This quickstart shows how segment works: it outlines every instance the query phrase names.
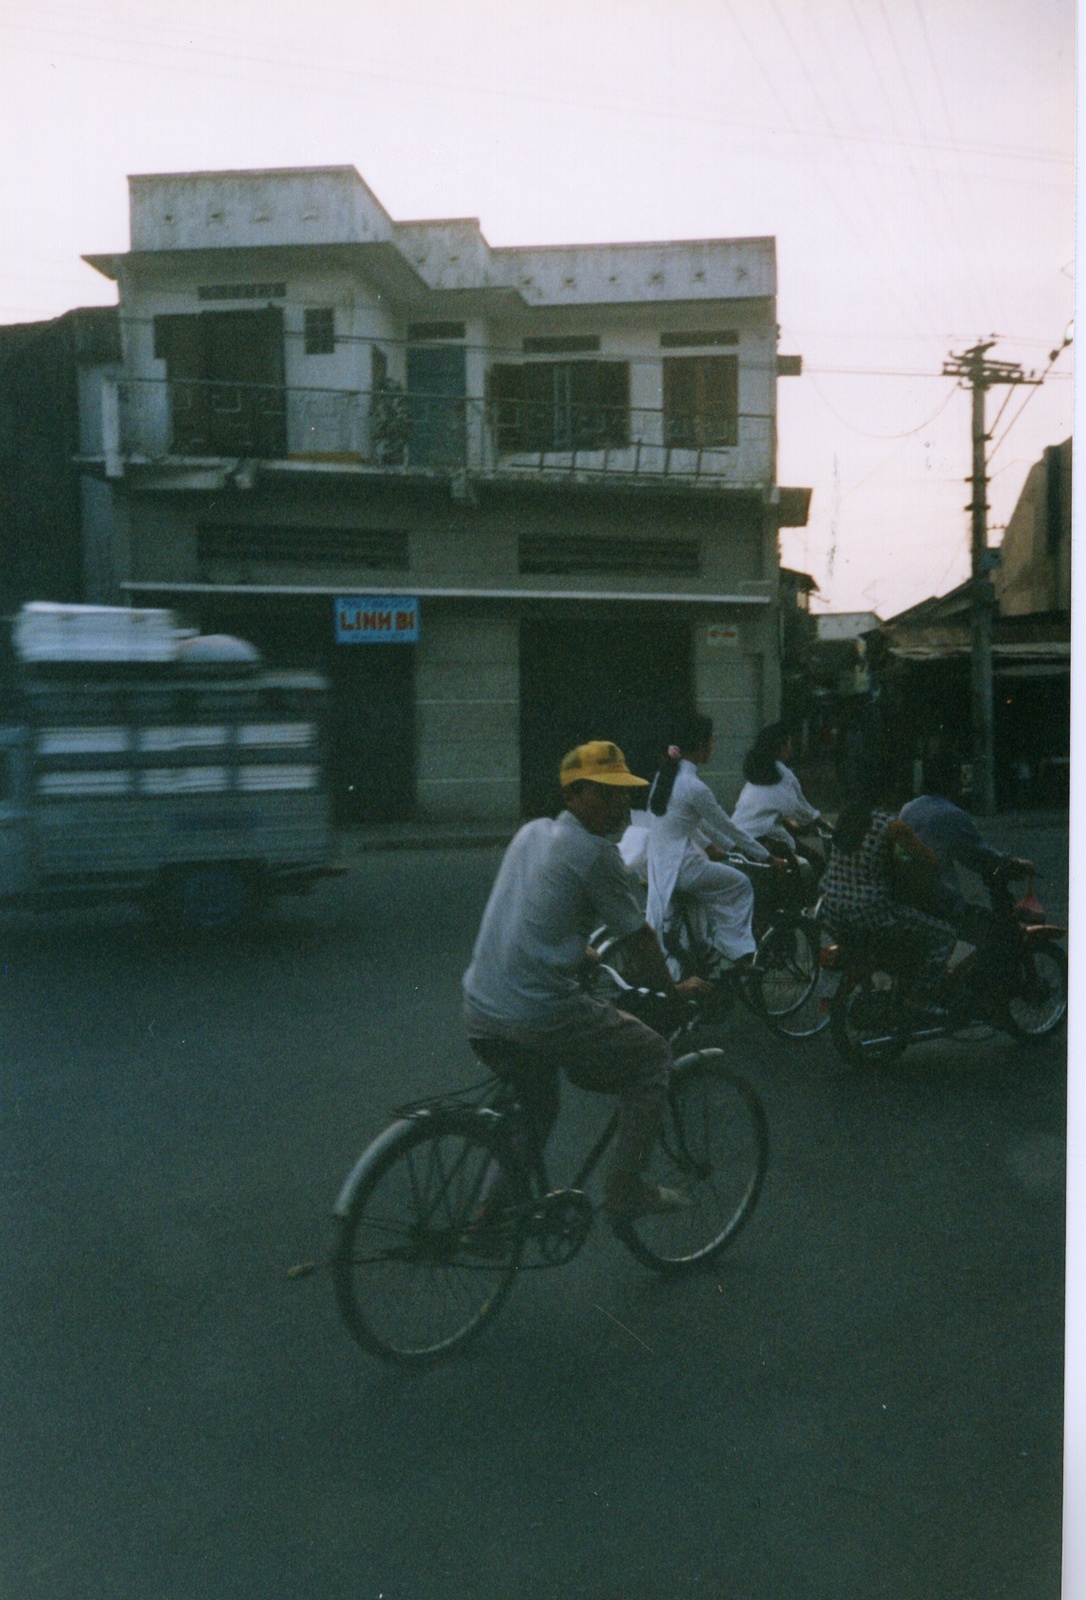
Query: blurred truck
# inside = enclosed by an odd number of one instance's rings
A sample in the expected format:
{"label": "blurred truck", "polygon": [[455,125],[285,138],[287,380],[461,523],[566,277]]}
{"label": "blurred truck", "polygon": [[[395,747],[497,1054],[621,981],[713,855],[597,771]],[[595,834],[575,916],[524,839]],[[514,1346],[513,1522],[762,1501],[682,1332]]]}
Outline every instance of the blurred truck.
{"label": "blurred truck", "polygon": [[332,872],[335,847],[321,752],[324,679],[312,672],[265,669],[254,646],[230,636],[197,634],[168,611],[39,603],[26,604],[12,620],[0,688],[0,904],[45,908],[120,899],[136,900],[160,920],[194,928],[232,924],[272,895],[302,893]]}

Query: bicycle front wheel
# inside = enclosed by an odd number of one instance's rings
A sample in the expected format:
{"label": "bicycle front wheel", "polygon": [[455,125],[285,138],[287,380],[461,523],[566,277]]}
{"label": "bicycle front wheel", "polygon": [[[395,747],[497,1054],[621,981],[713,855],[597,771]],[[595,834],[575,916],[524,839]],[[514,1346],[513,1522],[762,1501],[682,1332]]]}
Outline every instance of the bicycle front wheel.
{"label": "bicycle front wheel", "polygon": [[331,1264],[336,1300],[349,1329],[363,1346],[378,1357],[406,1365],[429,1362],[449,1352],[480,1331],[497,1313],[509,1292],[520,1263],[526,1214],[524,1173],[510,1162],[506,1146],[482,1118],[430,1114],[396,1123],[365,1152],[339,1196]]}
{"label": "bicycle front wheel", "polygon": [[682,1273],[706,1265],[732,1242],[757,1205],[768,1161],[768,1137],[765,1111],[751,1086],[724,1065],[724,1051],[709,1047],[683,1055],[674,1065],[663,1129],[647,1174],[652,1181],[680,1190],[687,1202],[682,1208],[615,1224],[615,1232],[639,1262],[663,1273]]}
{"label": "bicycle front wheel", "polygon": [[1062,948],[1054,944],[1035,946],[1023,954],[1012,992],[1005,1000],[1010,1031],[1019,1039],[1029,1042],[1039,1041],[1055,1031],[1066,1018],[1068,999],[1068,980],[1067,957]]}

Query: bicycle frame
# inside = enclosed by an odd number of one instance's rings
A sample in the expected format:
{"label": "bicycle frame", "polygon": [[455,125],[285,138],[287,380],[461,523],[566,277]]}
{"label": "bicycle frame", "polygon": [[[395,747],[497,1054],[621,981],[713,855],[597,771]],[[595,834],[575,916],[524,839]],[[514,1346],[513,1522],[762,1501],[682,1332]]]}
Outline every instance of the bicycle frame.
{"label": "bicycle frame", "polygon": [[[495,1072],[491,1077],[464,1090],[395,1107],[396,1115],[403,1121],[462,1114],[492,1119],[511,1167],[522,1175],[529,1193],[522,1203],[526,1237],[532,1237],[532,1221],[549,1197],[581,1192],[617,1133],[619,1109],[613,1108],[569,1184],[552,1187],[544,1148],[537,1147],[524,1120],[524,1109],[517,1097],[512,1074],[508,1078]],[[473,1202],[482,1207],[501,1167],[495,1162]],[[345,1195],[353,1185],[350,1177],[344,1187]],[[558,1265],[559,1261],[543,1261],[540,1265]],[[449,1173],[450,1183],[457,1174]]]}

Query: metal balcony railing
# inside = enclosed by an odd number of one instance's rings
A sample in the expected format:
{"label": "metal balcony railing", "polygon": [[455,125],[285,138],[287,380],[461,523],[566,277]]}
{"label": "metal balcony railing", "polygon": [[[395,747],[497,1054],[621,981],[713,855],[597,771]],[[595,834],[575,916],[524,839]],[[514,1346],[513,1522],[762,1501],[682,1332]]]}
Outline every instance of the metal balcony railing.
{"label": "metal balcony railing", "polygon": [[591,479],[596,476],[717,486],[755,487],[774,481],[775,429],[773,416],[716,409],[692,413],[643,406],[579,405],[409,392],[393,387],[368,391],[215,382],[124,379],[103,402],[106,456],[145,463],[226,457],[304,464],[325,462],[408,474]]}

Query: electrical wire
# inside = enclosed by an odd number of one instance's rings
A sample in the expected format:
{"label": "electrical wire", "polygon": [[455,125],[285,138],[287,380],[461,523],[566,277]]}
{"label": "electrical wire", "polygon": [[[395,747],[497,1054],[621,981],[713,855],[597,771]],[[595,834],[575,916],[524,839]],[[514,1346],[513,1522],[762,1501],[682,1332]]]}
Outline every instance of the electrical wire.
{"label": "electrical wire", "polygon": [[[576,108],[709,125],[740,128],[763,137],[779,133],[776,124],[746,120],[687,105],[679,108],[649,102],[587,96],[562,96],[524,88],[500,86],[486,80],[437,78],[308,60],[300,64],[296,59],[200,45],[200,77],[223,81],[258,82],[250,72],[208,70],[209,60],[297,73],[301,70],[325,79],[348,79],[341,88],[325,88],[328,93],[356,96],[358,80],[571,108]],[[973,156],[986,160],[1037,162],[1074,168],[1074,157],[1057,151],[993,144],[944,144],[933,140],[890,137],[874,132],[800,127],[789,115],[789,130],[800,137]],[[192,75],[192,60],[152,62],[112,50],[81,51],[48,44],[50,59],[65,58]],[[40,27],[40,7],[33,22],[7,20],[4,36],[22,35],[47,41],[81,40],[102,45],[101,16],[93,28],[80,33],[66,26],[63,12],[58,19],[60,27]],[[193,32],[188,24],[179,32],[177,44],[159,37],[140,38],[127,23],[124,42],[130,46],[192,56]]]}
{"label": "electrical wire", "polygon": [[1054,352],[1047,367],[1037,382],[1031,386],[1020,407],[1005,428],[1003,433],[993,445],[987,457],[987,463],[989,464],[1021,417],[1024,411],[1036,393],[1048,377],[1064,346]]}
{"label": "electrical wire", "polygon": [[812,387],[823,403],[835,418],[850,430],[868,439],[884,441],[902,440],[914,436],[929,427],[945,410],[956,391],[952,388],[929,418],[914,428],[891,434],[879,434],[858,427],[842,416],[828,400],[819,385],[812,381]]}

